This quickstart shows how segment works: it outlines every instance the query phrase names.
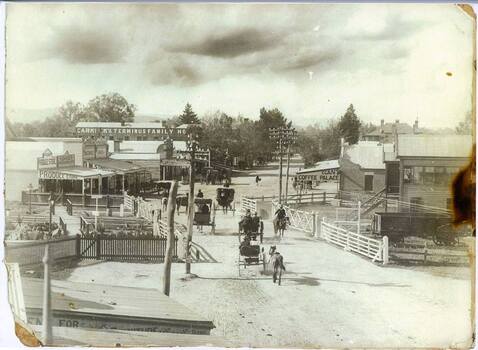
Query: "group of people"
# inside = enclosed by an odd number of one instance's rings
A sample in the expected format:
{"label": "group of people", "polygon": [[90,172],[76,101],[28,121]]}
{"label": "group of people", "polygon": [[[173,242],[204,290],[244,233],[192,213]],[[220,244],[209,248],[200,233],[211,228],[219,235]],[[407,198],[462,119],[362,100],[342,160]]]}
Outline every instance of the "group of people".
{"label": "group of people", "polygon": [[251,215],[251,211],[247,208],[245,216],[243,218],[240,222],[240,226],[246,235],[247,236],[251,234],[252,233],[263,234],[263,230],[264,228],[263,223],[260,218],[257,214],[257,212],[254,212],[254,215]]}

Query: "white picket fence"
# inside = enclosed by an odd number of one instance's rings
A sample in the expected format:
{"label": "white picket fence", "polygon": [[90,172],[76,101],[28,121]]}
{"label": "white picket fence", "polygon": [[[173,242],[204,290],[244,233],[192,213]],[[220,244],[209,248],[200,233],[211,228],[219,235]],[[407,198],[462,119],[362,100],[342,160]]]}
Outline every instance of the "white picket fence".
{"label": "white picket fence", "polygon": [[247,212],[245,211],[250,210],[253,214],[253,212],[257,212],[257,200],[255,199],[251,199],[247,197],[242,197],[241,200],[241,211],[243,212]]}
{"label": "white picket fence", "polygon": [[381,261],[384,265],[389,263],[388,250],[388,237],[384,236],[381,240],[372,238],[347,230],[346,229],[327,222],[324,219],[321,223],[321,232],[320,236],[327,242],[344,248],[344,250],[353,252],[359,254],[375,261]]}
{"label": "white picket fence", "polygon": [[[289,207],[284,205],[283,207],[286,211],[286,215],[289,217],[290,223],[290,227],[300,231],[309,233],[314,234],[316,233],[316,212],[309,212],[301,210],[295,209]],[[279,208],[279,203],[272,200],[272,214]]]}

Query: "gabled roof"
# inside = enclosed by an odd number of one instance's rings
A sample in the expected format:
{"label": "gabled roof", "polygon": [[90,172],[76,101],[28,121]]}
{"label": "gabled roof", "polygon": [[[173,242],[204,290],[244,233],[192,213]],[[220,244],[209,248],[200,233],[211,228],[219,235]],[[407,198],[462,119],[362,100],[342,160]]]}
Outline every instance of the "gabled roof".
{"label": "gabled roof", "polygon": [[363,169],[385,169],[385,165],[383,161],[384,153],[384,146],[387,150],[390,148],[389,144],[382,144],[378,142],[374,141],[359,141],[357,144],[344,146],[344,153],[343,158],[347,159],[354,163],[358,165]]}
{"label": "gabled roof", "polygon": [[[413,134],[413,127],[408,124],[404,123],[385,123],[382,129],[381,125],[371,132],[365,135],[366,136],[373,136],[387,134],[393,134],[395,126],[397,127],[397,133],[400,134]],[[383,133],[382,131],[383,128]]]}
{"label": "gabled roof", "polygon": [[473,143],[471,135],[399,135],[398,140],[398,148],[397,157],[436,157],[459,158],[465,158],[469,157]]}

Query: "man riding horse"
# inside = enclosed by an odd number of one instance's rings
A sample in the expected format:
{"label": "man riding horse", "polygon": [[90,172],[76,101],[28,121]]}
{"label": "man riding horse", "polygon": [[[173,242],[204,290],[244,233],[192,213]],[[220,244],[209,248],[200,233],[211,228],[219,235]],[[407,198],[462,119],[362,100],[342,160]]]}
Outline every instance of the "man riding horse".
{"label": "man riding horse", "polygon": [[280,235],[284,236],[283,235],[285,228],[286,230],[286,225],[289,221],[285,210],[282,204],[281,204],[274,214],[274,218],[273,222],[274,226],[274,231],[276,235],[279,230]]}

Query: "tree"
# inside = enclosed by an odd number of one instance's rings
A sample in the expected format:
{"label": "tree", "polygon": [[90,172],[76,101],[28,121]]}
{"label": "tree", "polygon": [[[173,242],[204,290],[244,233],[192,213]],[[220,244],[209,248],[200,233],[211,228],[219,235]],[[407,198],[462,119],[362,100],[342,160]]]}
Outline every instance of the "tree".
{"label": "tree", "polygon": [[472,133],[472,119],[471,114],[469,111],[466,115],[464,120],[460,122],[459,123],[455,130],[457,134],[466,135],[471,135]]}
{"label": "tree", "polygon": [[306,167],[310,166],[321,160],[321,137],[320,139],[321,129],[317,126],[310,126],[304,129],[298,131],[296,147],[303,160]]}
{"label": "tree", "polygon": [[199,118],[198,118],[196,113],[192,110],[192,108],[191,104],[187,103],[183,112],[179,117],[179,121],[180,125],[185,124],[199,124],[200,122]]}
{"label": "tree", "polygon": [[340,136],[344,138],[347,143],[351,144],[355,144],[358,142],[360,134],[360,129],[361,123],[355,112],[354,108],[351,103],[345,114],[341,117],[339,121],[338,126],[340,132]]}
{"label": "tree", "polygon": [[136,106],[128,103],[128,102],[123,96],[118,93],[109,93],[98,96],[89,101],[86,110],[86,114],[85,118],[92,121],[105,122],[119,122],[123,124],[129,122],[133,122],[135,116]]}
{"label": "tree", "polygon": [[292,122],[288,122],[280,110],[276,108],[269,110],[264,109],[266,108],[261,108],[259,118],[259,120],[256,125],[259,135],[258,145],[260,153],[260,157],[268,160],[272,159],[273,153],[276,147],[276,143],[270,139],[270,128],[287,127],[291,127]]}
{"label": "tree", "polygon": [[327,160],[334,159],[338,159],[340,155],[341,139],[341,133],[340,129],[339,124],[336,120],[329,120],[326,128],[324,128],[321,134],[321,159]]}

